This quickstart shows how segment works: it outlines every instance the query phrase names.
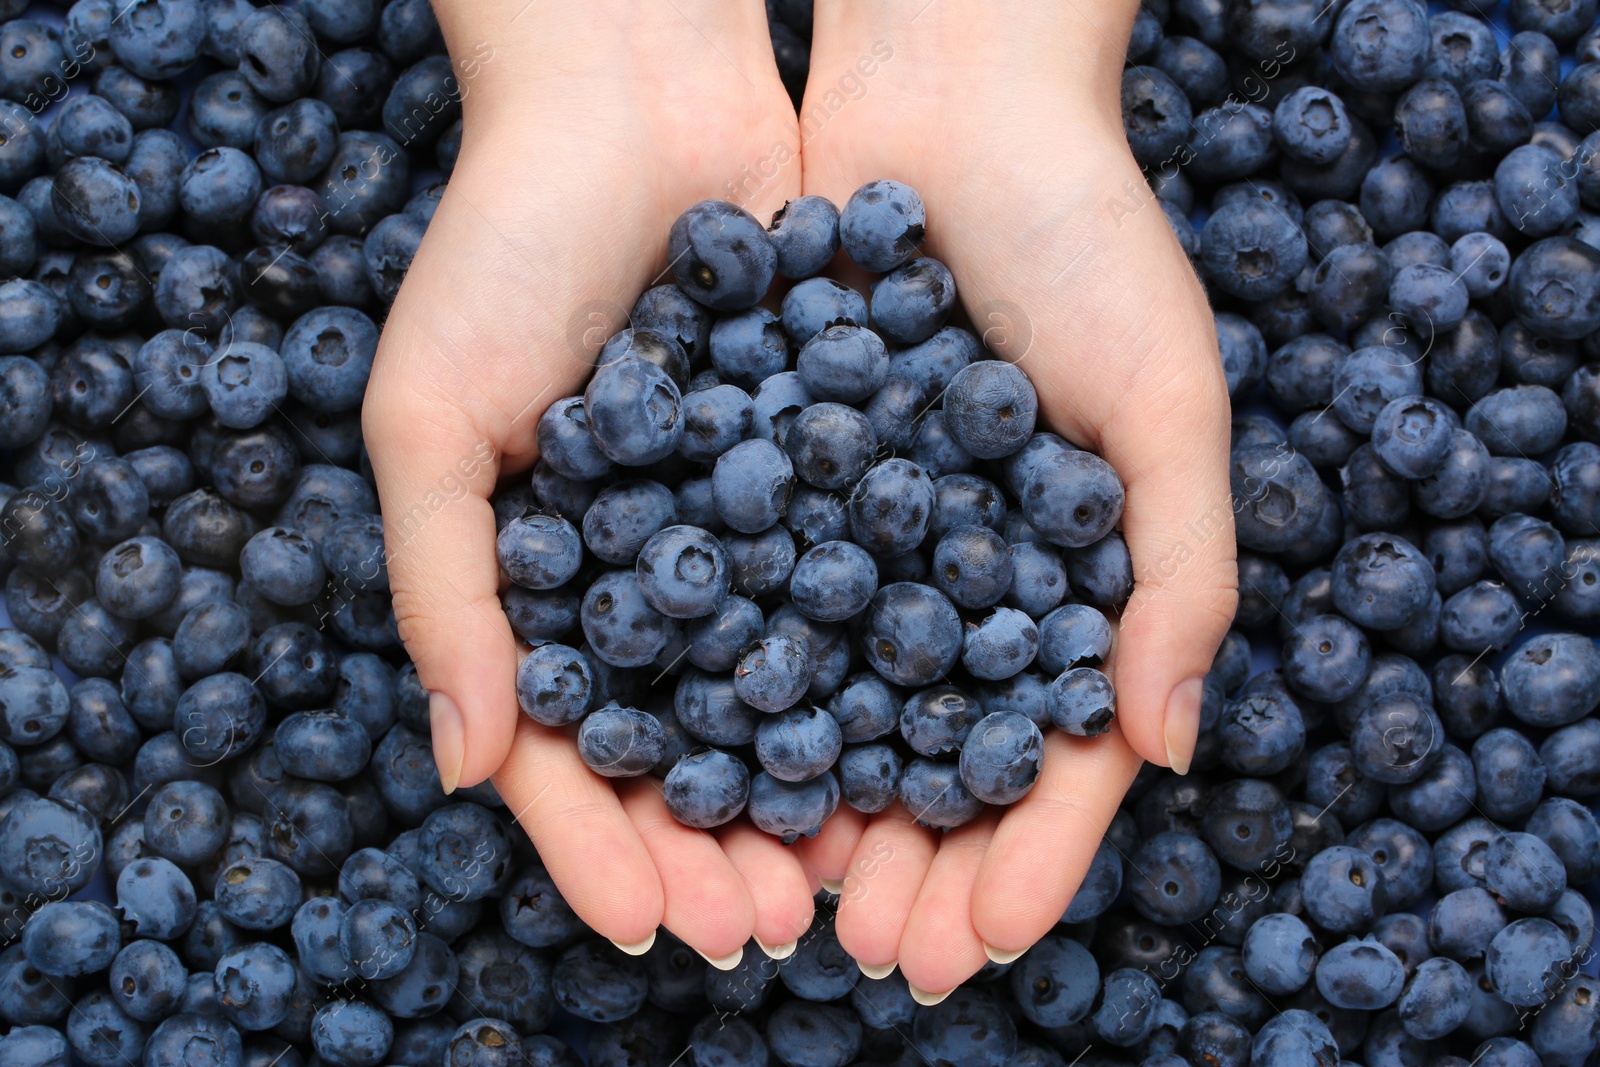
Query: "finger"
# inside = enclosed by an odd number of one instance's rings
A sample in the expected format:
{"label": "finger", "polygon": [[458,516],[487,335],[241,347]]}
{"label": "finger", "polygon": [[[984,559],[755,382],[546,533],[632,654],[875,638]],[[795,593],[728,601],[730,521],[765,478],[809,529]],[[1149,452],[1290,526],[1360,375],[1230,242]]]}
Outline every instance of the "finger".
{"label": "finger", "polygon": [[997,817],[991,808],[971,822],[945,833],[921,886],[902,933],[899,952],[901,970],[919,1002],[933,1002],[977,972],[988,962],[983,943],[972,926],[972,894],[974,883],[996,827]]}
{"label": "finger", "polygon": [[799,939],[811,925],[814,913],[813,892],[808,877],[797,856],[775,837],[741,821],[730,824],[715,833],[728,860],[742,876],[754,907],[754,937],[768,956],[779,960],[792,954]]}
{"label": "finger", "polygon": [[[375,374],[363,412],[363,426],[381,501],[392,602],[400,633],[422,686],[429,692],[433,750],[445,792],[483,781],[504,761],[519,717],[512,684],[517,665],[515,641],[496,594],[499,572],[495,549],[496,522],[488,500],[497,474],[499,452],[455,399],[434,392],[428,381],[393,371]],[[397,368],[414,359],[420,338],[408,331],[408,317],[393,317],[384,332],[379,367]]]}
{"label": "finger", "polygon": [[834,814],[827,819],[815,838],[800,838],[791,847],[810,876],[816,878],[822,887],[833,893],[839,893],[850,861],[868,821],[867,816],[842,803]]}
{"label": "finger", "polygon": [[842,946],[874,977],[883,977],[897,963],[905,925],[939,845],[936,833],[918,825],[898,801],[869,821],[850,860],[837,914],[836,931]]}
{"label": "finger", "polygon": [[745,880],[710,833],[678,823],[666,806],[659,781],[650,776],[616,781],[615,786],[622,805],[654,862],[664,894],[663,925],[720,969],[731,969],[742,957],[742,947],[750,939],[754,926],[754,907]]}
{"label": "finger", "polygon": [[972,887],[972,926],[993,957],[1003,962],[1027,949],[1059,921],[1083,877],[1122,798],[1142,763],[1114,726],[1108,734],[1090,740],[1048,730],[1040,777],[1031,791],[1003,814]]}
{"label": "finger", "polygon": [[494,777],[495,786],[533,842],[543,863],[579,918],[602,935],[624,946],[648,945],[663,917],[664,897],[655,864],[609,782],[594,774],[580,759],[575,744],[564,733],[520,717],[509,757]]}
{"label": "finger", "polygon": [[1211,323],[1181,323],[1167,334],[1179,351],[1151,360],[1108,419],[1101,437],[1102,455],[1118,469],[1127,489],[1122,524],[1133,567],[1134,591],[1121,619],[1119,666],[1114,675],[1119,717],[1126,740],[1145,759],[1187,773],[1198,730],[1203,679],[1235,613],[1237,576],[1232,507],[1228,481],[1229,404]]}

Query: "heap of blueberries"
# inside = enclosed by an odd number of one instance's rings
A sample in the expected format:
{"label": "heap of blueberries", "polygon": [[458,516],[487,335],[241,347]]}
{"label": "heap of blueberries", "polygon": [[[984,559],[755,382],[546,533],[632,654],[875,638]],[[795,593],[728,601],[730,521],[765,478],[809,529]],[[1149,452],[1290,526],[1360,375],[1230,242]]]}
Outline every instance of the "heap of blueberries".
{"label": "heap of blueberries", "polygon": [[[1115,700],[1101,664],[1112,642],[1103,608],[1121,608],[1132,589],[1130,554],[1118,532],[1124,489],[1108,462],[1035,428],[1038,398],[1022,369],[985,356],[972,332],[945,324],[958,295],[949,269],[916,248],[925,235],[926,209],[914,189],[887,179],[862,186],[841,209],[817,195],[791,200],[768,228],[731,202],[695,204],[672,225],[668,251],[677,283],[645,291],[628,327],[606,341],[584,394],[554,402],[538,424],[540,460],[531,478],[500,497],[499,562],[513,584],[503,602],[516,632],[535,647],[518,668],[518,701],[535,721],[555,727],[576,723],[580,756],[602,776],[663,774],[666,805],[683,824],[710,829],[746,812],[757,826],[786,840],[815,835],[840,802],[873,814],[897,799],[924,825],[948,829],[1025,795],[1039,776],[1045,725],[1090,737],[1110,728]],[[868,297],[820,273],[841,249],[855,265],[880,273]],[[777,276],[795,281],[775,311],[759,305]]]}
{"label": "heap of blueberries", "polygon": [[[992,964],[938,1005],[917,1004],[902,977],[865,978],[834,936],[831,892],[791,956],[775,962],[753,945],[725,972],[667,935],[636,959],[597,937],[571,911],[491,785],[442,794],[429,747],[427,699],[398,643],[358,411],[379,329],[456,158],[461,93],[426,0],[84,0],[57,8],[0,0],[0,565],[12,629],[0,629],[0,1066],[297,1067],[849,1066],[1104,1067],[1582,1067],[1600,1044],[1591,898],[1600,867],[1600,649],[1600,4],[1595,0],[1456,0],[1430,13],[1414,0],[1144,0],[1123,81],[1124,126],[1152,190],[1107,210],[1163,210],[1210,292],[1235,412],[1232,470],[1241,578],[1239,615],[1210,672],[1193,772],[1142,771],[1057,928],[1013,964]],[[913,190],[885,180],[834,206],[802,197],[765,227],[728,203],[690,207],[668,237],[676,283],[647,290],[586,385],[540,421],[541,464],[496,496],[507,617],[531,647],[515,684],[529,716],[570,730],[601,774],[657,773],[679,819],[709,827],[740,813],[785,839],[812,832],[840,801],[869,812],[898,801],[936,828],[1021,797],[1037,773],[1044,724],[1087,735],[1107,729],[1114,703],[1097,663],[1131,583],[1116,476],[1092,455],[1036,429],[1033,388],[964,329],[949,271],[918,253],[925,213]],[[810,4],[770,0],[774,56],[802,101]],[[821,276],[839,247],[878,278],[866,294]]]}

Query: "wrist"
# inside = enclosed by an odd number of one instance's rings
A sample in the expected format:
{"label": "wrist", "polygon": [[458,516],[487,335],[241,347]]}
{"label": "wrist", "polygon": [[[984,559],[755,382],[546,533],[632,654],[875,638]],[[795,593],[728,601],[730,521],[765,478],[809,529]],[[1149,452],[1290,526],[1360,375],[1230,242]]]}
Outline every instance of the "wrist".
{"label": "wrist", "polygon": [[977,84],[1016,77],[1031,87],[1045,85],[1074,110],[1074,117],[1087,116],[1110,123],[1121,137],[1120,81],[1138,0],[1093,0],[1089,3],[997,3],[993,0],[816,0],[812,51],[814,71],[841,65],[840,54],[889,50],[901,59],[898,76],[920,78],[930,100],[945,96],[968,98]]}
{"label": "wrist", "polygon": [[[549,107],[576,106],[609,96],[616,86],[637,86],[644,98],[667,90],[695,63],[730,63],[754,83],[773,65],[763,0],[595,0],[434,0],[434,8],[456,72],[464,112],[489,114],[523,126],[549,117]],[[530,106],[539,106],[545,114],[529,113]]]}

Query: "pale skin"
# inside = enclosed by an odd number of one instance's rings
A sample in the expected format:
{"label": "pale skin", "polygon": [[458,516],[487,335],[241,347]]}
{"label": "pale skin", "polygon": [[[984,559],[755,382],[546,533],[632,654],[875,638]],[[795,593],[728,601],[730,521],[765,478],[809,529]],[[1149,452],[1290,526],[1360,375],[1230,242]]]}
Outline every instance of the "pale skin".
{"label": "pale skin", "polygon": [[[431,703],[435,753],[447,788],[493,779],[575,911],[604,937],[637,948],[662,925],[713,961],[728,962],[751,937],[778,955],[810,926],[817,888],[841,890],[836,931],[843,946],[874,974],[898,965],[920,998],[934,1001],[993,959],[1012,959],[1059,921],[1141,759],[1186,771],[1198,726],[1199,683],[1234,613],[1236,574],[1227,480],[1228,402],[1206,298],[1124,144],[1117,91],[1134,1],[993,4],[970,0],[818,0],[803,134],[776,74],[760,0],[588,0],[443,0],[435,6],[453,56],[494,51],[466,83],[466,134],[456,172],[386,323],[363,423],[387,519],[396,617]],[[1000,357],[1020,361],[1040,392],[1042,424],[1113,462],[1128,487],[1123,523],[1137,582],[1112,655],[1120,718],[1110,735],[1084,741],[1049,730],[1041,780],[1022,802],[944,835],[918,827],[901,806],[867,817],[842,806],[817,837],[787,847],[741,820],[709,833],[678,826],[666,811],[656,779],[604,780],[584,767],[569,733],[537,726],[518,711],[512,684],[519,652],[499,605],[490,495],[497,481],[535,462],[537,418],[552,400],[580,391],[595,350],[665,266],[666,229],[685,206],[731,193],[760,220],[802,192],[842,202],[864,181],[888,177],[911,184],[930,206],[926,252],[950,265],[975,328]],[[466,489],[402,527],[400,516],[465,473]]]}

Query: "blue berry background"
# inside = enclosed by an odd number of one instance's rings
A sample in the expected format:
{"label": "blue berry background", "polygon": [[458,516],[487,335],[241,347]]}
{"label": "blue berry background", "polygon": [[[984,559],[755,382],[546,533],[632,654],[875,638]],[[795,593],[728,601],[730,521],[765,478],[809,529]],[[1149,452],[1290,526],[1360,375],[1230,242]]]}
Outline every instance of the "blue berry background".
{"label": "blue berry background", "polygon": [[[1366,1039],[1356,1038],[1344,1059],[1368,1066],[1388,1063],[1541,1062],[1506,1037],[1526,1039],[1548,995],[1550,970],[1570,967],[1568,930],[1591,929],[1600,856],[1578,863],[1546,843],[1577,840],[1593,853],[1600,839],[1583,839],[1584,818],[1560,806],[1535,808],[1546,786],[1539,740],[1572,723],[1594,724],[1582,709],[1600,701],[1600,666],[1588,605],[1540,601],[1552,567],[1575,561],[1552,550],[1543,517],[1501,524],[1478,547],[1481,558],[1472,576],[1432,603],[1440,590],[1431,572],[1470,555],[1450,529],[1460,507],[1457,498],[1472,491],[1453,473],[1479,462],[1479,451],[1509,460],[1521,453],[1538,456],[1576,487],[1567,512],[1522,494],[1532,473],[1526,465],[1502,464],[1496,491],[1508,505],[1531,499],[1528,509],[1556,522],[1592,522],[1600,451],[1572,450],[1561,460],[1550,455],[1578,437],[1548,401],[1565,387],[1594,392],[1583,365],[1596,356],[1590,340],[1564,353],[1542,345],[1494,295],[1497,283],[1478,266],[1526,253],[1527,240],[1430,242],[1426,225],[1391,234],[1382,254],[1405,265],[1377,299],[1326,290],[1316,281],[1315,258],[1305,264],[1308,292],[1240,268],[1245,241],[1236,234],[1292,259],[1296,233],[1332,234],[1338,246],[1320,253],[1360,280],[1364,241],[1347,242],[1337,235],[1349,219],[1332,212],[1294,222],[1281,199],[1283,185],[1254,182],[1245,191],[1226,177],[1242,166],[1247,177],[1258,169],[1249,160],[1267,137],[1230,117],[1218,147],[1188,168],[1204,187],[1185,211],[1173,190],[1159,202],[1218,298],[1223,355],[1234,388],[1236,467],[1271,483],[1307,514],[1296,538],[1276,543],[1255,515],[1242,514],[1240,626],[1219,656],[1209,694],[1218,721],[1197,755],[1198,775],[1184,780],[1146,770],[1063,921],[1068,924],[1010,967],[992,966],[939,1008],[914,1008],[901,981],[859,979],[826,919],[831,901],[824,894],[816,928],[804,940],[781,982],[794,996],[764,1010],[742,999],[765,985],[760,968],[777,969],[748,951],[745,964],[722,976],[703,967],[692,952],[664,941],[648,962],[648,978],[620,966],[558,906],[511,932],[517,944],[549,937],[548,945],[579,944],[562,957],[553,994],[543,998],[485,995],[494,1016],[452,1046],[455,1062],[497,1062],[491,1052],[522,1035],[522,1056],[531,1064],[564,1063],[558,1047],[527,1036],[534,1029],[558,1036],[588,1062],[761,1063],[737,1057],[764,1042],[785,1063],[828,1062],[825,1057],[865,1025],[868,1045],[855,1062],[1276,1064],[1328,1063],[1329,1042],[1344,1046],[1359,1018]],[[344,904],[320,904],[289,939],[298,966],[333,986],[356,959],[363,978],[390,980],[414,959],[461,949],[462,983],[481,989],[501,947],[479,940],[460,901],[440,901],[432,933],[406,927],[408,913],[433,891],[413,873],[452,862],[473,883],[462,890],[494,907],[491,893],[560,901],[525,851],[489,813],[497,806],[490,789],[468,790],[466,799],[485,805],[454,809],[387,852],[364,849],[341,869],[303,869],[247,857],[217,871],[233,891],[197,904],[196,930],[218,921],[224,904],[235,922],[283,932],[283,915],[273,913],[291,902],[299,910],[302,885],[332,886],[362,906],[349,924]],[[326,263],[312,282],[302,271],[303,256],[244,258],[269,284],[264,306],[287,324],[322,303],[364,304],[375,321],[391,298],[424,226],[442,174],[431,150],[415,156],[405,188],[385,191],[394,203],[353,203],[348,210],[371,214],[364,226],[370,282],[348,264]],[[143,947],[107,960],[90,954],[93,972],[111,972],[78,984],[75,1038],[124,1016],[155,1024],[191,993],[189,978],[208,980],[213,947],[122,934],[124,945]],[[261,397],[281,401],[307,392],[304,363],[270,345],[249,346],[227,368],[215,367],[201,395],[153,386],[152,401],[168,404],[163,417],[192,418],[209,409],[222,425],[247,430],[262,421]],[[270,106],[304,99],[305,40],[292,34],[262,37],[274,60],[256,71],[208,82],[205,75],[232,69],[208,58],[174,78],[180,106],[170,125],[191,157],[204,145],[192,129],[193,95],[205,92],[215,106],[205,123],[193,124],[218,142],[240,135],[229,125],[249,120],[229,112],[226,93],[239,84],[272,96]],[[1502,361],[1485,384],[1472,384],[1473,367],[1430,375],[1424,382],[1416,360],[1349,365],[1335,373],[1309,335],[1365,331],[1363,346],[1446,352],[1476,309],[1495,308]],[[1406,216],[1399,200],[1416,183],[1408,164],[1391,163],[1405,152],[1450,180],[1450,121],[1435,97],[1419,91],[1401,107],[1406,119],[1405,142],[1386,123],[1381,127],[1370,206],[1374,217]],[[373,759],[375,741],[346,717],[337,726],[295,716],[317,716],[305,709],[283,719],[277,741],[282,771],[317,780],[341,780]],[[230,790],[150,788],[135,803],[172,812],[160,850],[171,859],[193,850],[198,868],[226,834]],[[281,597],[278,607],[306,605],[323,577],[288,537],[231,546],[218,561]],[[262,191],[233,148],[184,173],[183,189],[137,193],[183,199],[182,210],[193,219],[232,217]],[[119,902],[140,933],[160,932],[181,873],[163,858],[139,861],[140,886],[124,890],[100,867],[71,897],[113,905]],[[384,1009],[356,1000],[325,1019],[327,1045],[354,1058],[389,1024],[378,1016],[437,1011],[439,992],[396,981],[383,993]],[[1460,671],[1456,680],[1482,678],[1486,666],[1520,699],[1517,714],[1486,719],[1470,703],[1439,709],[1422,697],[1428,664],[1446,652]],[[1540,1033],[1542,1063],[1590,1063],[1600,1033],[1600,1009],[1568,995]],[[226,954],[264,1003],[287,997],[293,985],[289,952],[247,934]],[[416,3],[390,3],[392,45],[408,58],[394,66],[418,84],[439,76],[437,46]],[[220,669],[253,640],[248,620],[222,610],[190,621],[215,663],[179,664],[187,676],[223,678]],[[797,96],[803,82],[809,4],[771,0],[773,42],[786,83]],[[84,104],[78,87],[38,116],[48,125],[70,110],[83,141],[73,155],[123,153],[116,117]],[[106,588],[119,595],[111,614],[93,620],[110,630],[145,612],[143,583],[165,582],[163,544],[157,537],[137,562],[152,569],[122,584],[111,563]],[[264,729],[269,712],[222,713],[248,702],[219,682],[209,702],[203,691],[192,698],[200,723],[220,723],[217,758],[230,756],[236,730]],[[73,519],[101,531],[98,541],[126,541],[139,528],[119,529],[118,515],[132,492],[126,471],[96,473],[88,498],[105,510]],[[105,214],[64,223],[74,236],[122,235],[130,220],[112,195],[113,180],[86,164],[71,170]],[[830,388],[847,404],[865,399],[881,385],[872,366],[805,363],[799,373],[819,398]],[[327,794],[310,791],[286,804],[294,849],[320,852],[319,834],[338,831]],[[1272,871],[1271,913],[1258,900],[1227,912],[1220,932],[1185,933],[1182,924],[1208,923],[1215,903],[1241,891],[1241,873]],[[802,716],[772,732],[786,759],[805,765],[830,762],[834,740],[806,733]],[[1565,216],[1560,231],[1597,241],[1596,219],[1580,209],[1576,193],[1539,198],[1528,207],[1533,228],[1547,209]],[[717,1005],[686,1042],[629,1061],[618,1045],[631,1032],[665,1034]],[[31,936],[105,938],[105,917],[100,912],[52,912]],[[373,525],[361,515],[318,535],[353,562],[371,558]],[[1355,529],[1311,529],[1320,484],[1339,484]],[[529,561],[528,589],[568,580],[577,566],[543,542]],[[279,695],[316,687],[333,667],[329,662],[273,673],[267,681]],[[143,77],[189,66],[155,46],[126,49],[125,64]],[[65,405],[76,417],[104,420],[90,356],[77,372],[85,385]],[[1270,1016],[1245,1028],[1219,1024],[1213,1016],[1194,1021],[1184,1001],[1252,1019],[1251,995],[1272,1002]],[[0,1037],[0,1067],[56,1061],[32,1059],[35,1034]],[[264,166],[271,165],[286,183],[310,183],[316,169],[298,172],[286,149],[255,148]],[[419,724],[414,675],[397,683],[392,715],[425,731],[425,713]],[[1432,542],[1399,545],[1385,532],[1421,507]],[[1133,47],[1148,64],[1161,36],[1160,20],[1142,16]],[[47,5],[0,5],[7,14],[63,26],[61,9]],[[128,767],[125,738],[101,737],[94,762]],[[1404,32],[1406,0],[1370,0],[1394,34]],[[1558,281],[1573,276],[1572,264],[1531,256],[1525,269]],[[1461,807],[1449,790],[1475,770],[1480,779],[1493,773],[1472,803]],[[0,427],[0,446],[20,447],[36,439],[44,426]],[[1431,841],[1435,857],[1463,860],[1418,877],[1415,850]],[[1381,724],[1362,716],[1359,695],[1383,690],[1387,718]],[[172,1037],[151,1038],[143,1062],[177,1062]],[[1551,894],[1551,872],[1588,870],[1571,895]],[[1490,9],[1490,24],[1502,45],[1515,33],[1507,4]],[[1315,854],[1307,859],[1259,850],[1259,832]],[[349,411],[360,390],[348,381],[316,382],[317,389],[346,393],[333,410]],[[74,782],[82,797],[115,796],[115,785],[88,775]],[[450,836],[490,843],[479,858],[448,855]],[[1292,827],[1263,783],[1276,780],[1295,798]],[[1547,161],[1527,152],[1508,170],[1507,182],[1522,177],[1518,165],[1537,180]],[[232,445],[270,463],[283,443],[258,439]],[[81,666],[98,666],[107,651],[79,638],[72,655]],[[1477,741],[1439,752],[1433,743],[1470,723]],[[1593,760],[1600,736],[1571,735],[1574,761]],[[0,997],[21,997],[13,964],[0,961]],[[338,3],[313,7],[332,35],[347,16]],[[1425,392],[1465,417],[1415,405],[1393,405]],[[291,631],[267,651],[297,657],[304,640]],[[367,284],[371,295],[335,301],[327,297],[343,278],[356,293]],[[736,405],[706,413],[720,425],[749,417]],[[805,276],[821,269],[797,237],[796,260]],[[1600,991],[1569,973],[1559,983],[1559,993]],[[288,115],[298,129],[317,129],[315,107]],[[1526,390],[1497,396],[1494,407],[1474,405],[1499,383]],[[712,299],[737,310],[749,294],[719,290]],[[136,283],[104,266],[104,291]],[[1564,44],[1558,70],[1564,79],[1580,68]],[[1331,561],[1331,572],[1319,581],[1290,580]],[[1579,116],[1600,91],[1585,91],[1567,108]],[[1303,153],[1319,150],[1298,132],[1281,135]],[[80,682],[59,655],[51,667],[69,685]],[[1595,976],[1592,950],[1579,953],[1577,973]],[[92,684],[82,690],[84,701],[117,699]],[[1297,701],[1338,728],[1308,724]],[[1432,4],[1428,13],[1469,10],[1473,3]],[[773,368],[752,364],[748,383],[753,389]],[[1325,8],[1320,3],[1278,5],[1291,14]],[[177,749],[146,754],[151,762],[184,758]],[[612,752],[594,716],[595,751]],[[381,115],[347,124],[358,129],[381,129]],[[1504,824],[1508,833],[1486,831],[1473,814]],[[1518,2],[1522,19],[1536,20],[1539,4]],[[1319,817],[1332,811],[1344,825],[1334,834]],[[752,533],[771,525],[770,515],[751,514]],[[1506,1034],[1480,1046],[1462,1034]],[[1597,574],[1592,559],[1577,559],[1580,576]],[[184,267],[203,279],[208,265],[195,259]],[[358,588],[361,593],[382,593],[386,578]],[[301,219],[287,200],[280,206],[283,219]],[[1444,1040],[1460,1058],[1422,1042]],[[137,479],[157,484],[157,472],[140,470]],[[198,407],[180,417],[179,408],[199,396]],[[42,559],[52,551],[48,536],[36,549]],[[269,1062],[253,1048],[242,1062]],[[1435,630],[1414,622],[1432,611]],[[148,819],[131,804],[124,819]],[[606,468],[617,456],[587,457]],[[1329,379],[1348,388],[1330,397]],[[1505,584],[1479,581],[1492,570]],[[1341,328],[1341,316],[1367,317]],[[0,629],[12,620],[0,603]],[[540,567],[557,566],[554,577],[539,575]],[[1185,0],[1150,6],[1183,9]],[[1329,1009],[1330,994],[1341,997],[1341,1008]],[[769,679],[763,685],[780,687],[791,679]],[[42,706],[40,718],[65,712]],[[16,271],[0,262],[0,279]],[[1187,972],[1180,984],[1169,968]],[[1315,951],[1306,948],[1308,938],[1320,943]]]}

